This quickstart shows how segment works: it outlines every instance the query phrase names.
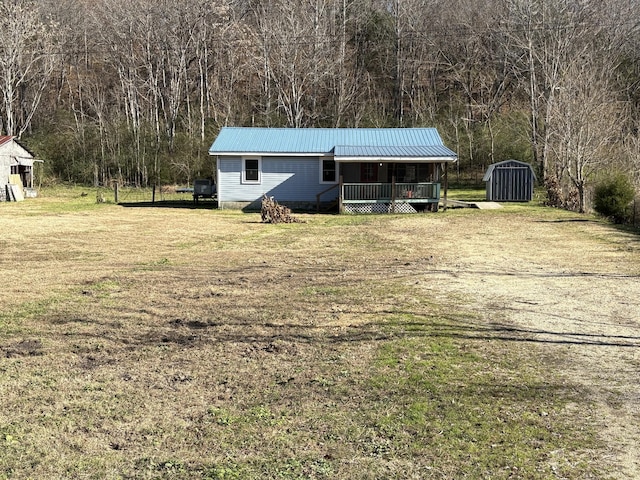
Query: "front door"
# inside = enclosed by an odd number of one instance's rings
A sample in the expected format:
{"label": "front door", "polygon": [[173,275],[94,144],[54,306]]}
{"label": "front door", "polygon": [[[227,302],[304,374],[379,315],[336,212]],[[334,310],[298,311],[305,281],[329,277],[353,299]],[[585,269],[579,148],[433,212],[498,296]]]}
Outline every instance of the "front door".
{"label": "front door", "polygon": [[378,163],[369,162],[367,163],[361,163],[361,182],[366,183],[374,183],[378,182]]}

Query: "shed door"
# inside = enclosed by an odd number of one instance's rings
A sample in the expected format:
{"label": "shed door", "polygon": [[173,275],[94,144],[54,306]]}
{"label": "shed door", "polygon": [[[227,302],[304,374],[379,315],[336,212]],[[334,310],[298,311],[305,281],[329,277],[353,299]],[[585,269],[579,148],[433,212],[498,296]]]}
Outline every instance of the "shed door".
{"label": "shed door", "polygon": [[530,201],[529,194],[531,184],[530,175],[530,169],[527,167],[513,166],[497,168],[494,174],[494,199],[497,201]]}

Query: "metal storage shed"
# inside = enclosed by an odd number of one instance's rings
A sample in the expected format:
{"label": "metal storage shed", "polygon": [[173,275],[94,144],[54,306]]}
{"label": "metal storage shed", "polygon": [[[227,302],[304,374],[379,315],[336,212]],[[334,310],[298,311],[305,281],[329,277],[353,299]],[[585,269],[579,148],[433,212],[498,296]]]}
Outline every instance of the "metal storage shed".
{"label": "metal storage shed", "polygon": [[532,166],[526,163],[514,160],[508,160],[490,165],[483,178],[486,183],[486,198],[490,201],[515,202],[527,202],[532,200],[534,185],[536,179]]}

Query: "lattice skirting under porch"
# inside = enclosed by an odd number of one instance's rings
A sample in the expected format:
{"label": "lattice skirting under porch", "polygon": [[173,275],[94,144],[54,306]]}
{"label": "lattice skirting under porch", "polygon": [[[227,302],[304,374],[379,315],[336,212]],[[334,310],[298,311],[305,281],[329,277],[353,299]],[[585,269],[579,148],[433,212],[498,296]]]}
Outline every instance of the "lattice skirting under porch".
{"label": "lattice skirting under porch", "polygon": [[[344,204],[343,209],[345,213],[356,214],[370,214],[389,213],[393,213],[391,204],[385,203],[373,203],[369,204]],[[411,204],[399,202],[395,204],[395,213],[417,213],[416,209]]]}

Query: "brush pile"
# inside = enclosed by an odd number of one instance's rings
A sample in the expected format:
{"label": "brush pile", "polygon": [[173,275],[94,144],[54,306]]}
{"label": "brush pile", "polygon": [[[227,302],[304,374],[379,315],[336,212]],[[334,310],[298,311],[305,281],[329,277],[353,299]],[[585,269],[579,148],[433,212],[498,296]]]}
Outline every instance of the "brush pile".
{"label": "brush pile", "polygon": [[263,195],[261,211],[261,218],[263,223],[300,223],[300,220],[293,216],[291,210],[287,207],[279,204],[274,198]]}

